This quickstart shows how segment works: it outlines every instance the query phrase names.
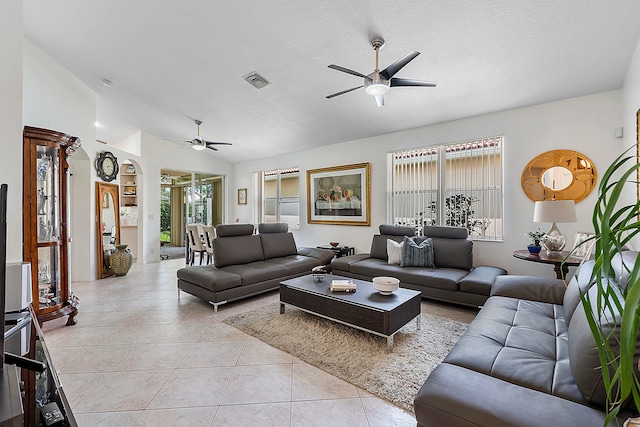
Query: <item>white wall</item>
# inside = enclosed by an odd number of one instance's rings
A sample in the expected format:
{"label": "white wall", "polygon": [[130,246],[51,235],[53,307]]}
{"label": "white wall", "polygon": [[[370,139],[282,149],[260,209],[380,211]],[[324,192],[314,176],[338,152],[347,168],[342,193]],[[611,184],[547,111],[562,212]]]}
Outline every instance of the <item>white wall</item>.
{"label": "white wall", "polygon": [[[96,135],[94,123],[96,119],[96,96],[94,92],[30,41],[24,38],[23,61],[23,124],[62,132],[78,137],[81,141],[81,148],[69,157],[71,179],[70,215],[71,219],[69,234],[72,240],[70,247],[71,255],[71,280],[90,280],[94,278],[96,269],[95,256],[90,258],[89,253],[95,253],[96,243],[95,231],[90,229],[94,225],[95,211],[94,199],[95,189],[91,177],[95,178],[95,174],[91,172],[92,164]],[[21,169],[21,165],[14,165],[13,168]]]}
{"label": "white wall", "polygon": [[[630,147],[639,142],[637,134],[637,125],[636,121],[637,113],[640,109],[640,41],[639,41],[626,76],[625,83],[623,89],[623,103],[624,125],[624,142],[626,147]],[[629,196],[633,202],[637,195],[635,192],[631,192]]]}
{"label": "white wall", "polygon": [[[99,181],[94,165],[98,152],[111,151],[121,164],[126,160],[133,161],[142,177],[141,187],[142,201],[139,211],[140,245],[139,261],[146,263],[159,261],[160,169],[166,168],[224,175],[230,175],[233,169],[230,164],[217,160],[214,155],[181,147],[144,132],[137,132],[124,142],[120,148],[134,147],[141,152],[141,157],[113,146],[97,143],[94,123],[96,119],[96,94],[83,83],[31,42],[25,39],[23,52],[19,52],[19,64],[24,54],[24,71],[19,67],[18,78],[24,76],[23,119],[14,130],[16,156],[21,159],[22,147],[22,122],[27,125],[57,130],[79,137],[83,146],[70,157],[71,187],[71,209],[73,242],[71,246],[72,272],[72,281],[95,280],[96,273],[95,181]],[[22,163],[8,156],[1,159],[7,159],[7,177],[18,178],[15,187],[22,190]],[[15,209],[16,215],[14,231],[21,240],[21,210]],[[21,245],[17,245],[16,260],[22,260]],[[17,41],[22,49],[22,27]],[[12,205],[21,206],[20,198]],[[0,71],[0,78],[6,71],[3,67]],[[4,103],[4,95],[0,104]],[[16,102],[19,108],[19,98]]]}
{"label": "white wall", "polygon": [[[369,252],[372,234],[377,233],[378,225],[387,222],[386,201],[386,156],[389,151],[496,135],[505,135],[504,158],[504,242],[475,242],[474,265],[490,264],[503,267],[513,274],[535,274],[547,277],[555,277],[550,266],[530,263],[512,258],[513,250],[526,248],[527,241],[520,235],[539,226],[545,231],[551,224],[536,224],[532,222],[533,204],[522,191],[520,182],[523,168],[535,156],[551,149],[570,149],[578,151],[592,159],[598,171],[603,171],[623,148],[622,140],[614,138],[614,130],[622,125],[622,95],[621,90],[501,112],[339,144],[299,153],[235,165],[235,186],[251,188],[252,172],[276,168],[298,166],[305,179],[301,179],[301,219],[300,230],[294,231],[299,246],[311,246],[336,241],[356,247],[357,252]],[[371,162],[372,226],[366,227],[307,224],[305,170],[360,162]],[[593,193],[576,206],[578,223],[560,225],[560,229],[567,235],[570,242],[577,231],[591,231],[590,216],[597,195]],[[241,206],[231,203],[235,210],[233,216],[249,222],[251,216],[251,205]]]}
{"label": "white wall", "polygon": [[[625,83],[623,87],[623,105],[624,127],[624,141],[625,147],[632,147],[640,142],[640,136],[636,133],[640,132],[637,121],[637,114],[640,109],[640,41],[639,41],[626,76]],[[638,193],[634,190],[633,186],[629,186],[628,190],[625,194],[626,202],[628,204],[634,203],[638,197]],[[633,242],[636,250],[640,249],[640,237],[636,237]],[[632,148],[630,155],[634,152]]]}
{"label": "white wall", "polygon": [[0,158],[0,183],[8,183],[7,224],[7,262],[13,262],[22,261],[22,172],[22,69],[23,11],[22,2],[14,1],[2,2],[0,4],[0,57],[2,61],[0,68],[0,144],[2,151]]}

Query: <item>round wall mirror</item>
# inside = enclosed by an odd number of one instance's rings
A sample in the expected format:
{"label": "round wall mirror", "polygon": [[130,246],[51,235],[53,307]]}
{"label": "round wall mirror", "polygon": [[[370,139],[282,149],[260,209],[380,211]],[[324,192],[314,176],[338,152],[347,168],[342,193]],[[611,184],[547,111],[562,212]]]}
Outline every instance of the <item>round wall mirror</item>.
{"label": "round wall mirror", "polygon": [[544,171],[541,177],[541,181],[542,185],[551,190],[557,191],[565,189],[570,186],[573,181],[573,176],[570,170],[564,167],[560,166],[555,166]]}
{"label": "round wall mirror", "polygon": [[539,201],[555,199],[560,200],[573,200],[577,203],[586,197],[596,185],[597,175],[595,167],[590,159],[581,153],[570,150],[553,150],[538,155],[527,164],[522,173],[522,187],[525,193],[533,201]]}

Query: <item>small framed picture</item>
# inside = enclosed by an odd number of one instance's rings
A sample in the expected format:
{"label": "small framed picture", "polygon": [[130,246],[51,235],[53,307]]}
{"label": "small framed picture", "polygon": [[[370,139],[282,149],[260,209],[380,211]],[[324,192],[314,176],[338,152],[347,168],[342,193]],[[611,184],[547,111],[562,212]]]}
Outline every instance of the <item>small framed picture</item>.
{"label": "small framed picture", "polygon": [[247,189],[245,188],[240,188],[242,189],[238,189],[238,204],[241,205],[246,205],[247,203]]}
{"label": "small framed picture", "polygon": [[574,256],[585,258],[585,259],[590,257],[595,242],[594,238],[596,234],[589,232],[577,232],[575,237],[574,246],[571,253]]}

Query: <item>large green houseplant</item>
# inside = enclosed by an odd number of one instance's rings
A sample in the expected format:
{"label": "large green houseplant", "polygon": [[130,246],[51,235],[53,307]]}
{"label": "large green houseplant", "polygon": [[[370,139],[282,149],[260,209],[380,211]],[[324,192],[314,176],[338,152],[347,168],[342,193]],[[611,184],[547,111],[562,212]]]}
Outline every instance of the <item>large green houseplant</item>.
{"label": "large green houseplant", "polygon": [[597,292],[585,292],[581,296],[591,331],[594,336],[599,356],[603,383],[607,398],[607,423],[613,421],[631,398],[638,414],[640,411],[640,380],[637,375],[638,369],[634,361],[640,316],[640,257],[636,258],[634,263],[628,263],[625,267],[629,278],[622,284],[614,271],[614,256],[630,245],[632,239],[640,233],[639,211],[640,202],[623,204],[624,193],[632,185],[635,193],[637,186],[637,171],[639,167],[635,154],[630,154],[630,149],[617,158],[609,167],[602,178],[599,188],[599,196],[594,210],[592,219],[595,230],[594,263],[591,280],[597,288]]}

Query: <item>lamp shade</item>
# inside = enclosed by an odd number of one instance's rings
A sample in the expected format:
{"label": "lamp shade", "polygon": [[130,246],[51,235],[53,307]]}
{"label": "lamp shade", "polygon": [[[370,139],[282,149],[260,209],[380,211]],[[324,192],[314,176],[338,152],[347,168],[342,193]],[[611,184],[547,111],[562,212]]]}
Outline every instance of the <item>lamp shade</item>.
{"label": "lamp shade", "polygon": [[577,220],[575,206],[575,202],[572,200],[550,200],[546,201],[535,201],[533,221],[541,223],[561,223],[576,222]]}

